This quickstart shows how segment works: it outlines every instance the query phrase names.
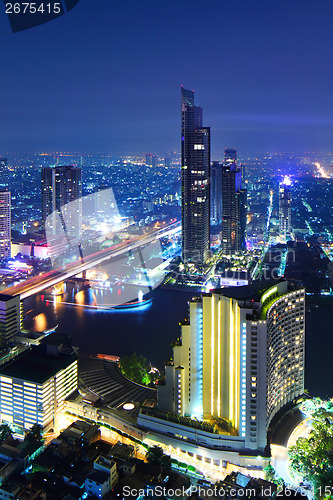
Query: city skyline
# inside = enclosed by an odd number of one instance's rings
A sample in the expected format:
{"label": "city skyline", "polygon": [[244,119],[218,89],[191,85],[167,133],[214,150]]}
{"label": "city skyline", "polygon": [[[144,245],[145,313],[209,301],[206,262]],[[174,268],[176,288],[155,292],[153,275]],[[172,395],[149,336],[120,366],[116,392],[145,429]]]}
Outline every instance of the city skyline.
{"label": "city skyline", "polygon": [[[131,151],[167,151],[178,149],[179,111],[176,90],[181,83],[200,92],[200,104],[207,110],[204,119],[212,128],[213,156],[226,145],[236,145],[241,151],[329,151],[333,124],[330,87],[332,68],[328,63],[332,36],[329,22],[333,13],[333,5],[311,1],[299,2],[296,7],[285,1],[275,5],[259,0],[251,5],[244,0],[237,3],[211,1],[203,10],[201,2],[195,1],[189,14],[188,1],[157,6],[148,1],[135,6],[125,2],[112,8],[106,0],[101,0],[100,9],[92,9],[88,2],[82,1],[67,15],[39,27],[16,34],[11,33],[6,15],[0,18],[0,40],[6,50],[2,55],[2,62],[6,69],[6,79],[2,83],[6,99],[3,109],[2,127],[5,133],[0,143],[1,151],[68,150],[112,151],[117,153]],[[204,43],[199,44],[195,52],[190,50],[190,43],[200,22]],[[202,71],[198,71],[197,60],[202,60]],[[182,40],[188,57],[184,62]]]}
{"label": "city skyline", "polygon": [[[133,500],[158,494],[157,485],[184,482],[183,493],[165,493],[164,497],[186,500],[197,485],[215,489],[214,496],[238,496],[273,499],[281,494],[318,500],[333,493],[333,461],[333,401],[330,382],[333,375],[331,326],[333,319],[333,180],[331,62],[333,4],[305,0],[270,2],[266,0],[153,2],[60,0],[55,3],[7,3],[0,21],[1,60],[4,68],[0,148],[0,445],[2,456],[0,496],[28,498],[124,498],[127,485],[141,483],[149,489],[131,491]],[[20,26],[46,21],[44,11],[52,6],[61,14],[56,19],[20,32]]]}

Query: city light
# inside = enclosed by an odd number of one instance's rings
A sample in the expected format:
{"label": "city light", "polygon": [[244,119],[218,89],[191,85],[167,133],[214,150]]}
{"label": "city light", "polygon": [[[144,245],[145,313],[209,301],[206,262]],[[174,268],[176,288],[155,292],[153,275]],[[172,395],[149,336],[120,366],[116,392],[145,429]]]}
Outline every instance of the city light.
{"label": "city light", "polygon": [[[332,391],[333,255],[333,165],[328,64],[317,63],[330,60],[333,6],[304,8],[300,17],[296,6],[263,2],[244,8],[243,2],[212,2],[198,6],[187,0],[166,6],[149,2],[118,2],[115,10],[108,1],[92,12],[94,2],[59,1],[50,19],[44,9],[51,4],[6,3],[7,28],[2,32],[3,93],[0,144],[0,432],[2,462],[0,497],[112,498],[142,500],[147,496],[157,498],[160,485],[184,484],[184,494],[162,495],[177,500],[197,491],[200,498],[234,496],[248,498],[303,495],[301,487],[308,487],[307,496],[313,500],[333,493],[329,453],[332,449],[333,398],[324,402],[315,396]],[[125,494],[128,485],[142,485],[143,490]],[[309,46],[309,38],[315,42],[302,58],[299,48]],[[181,77],[187,85],[171,88]]]}
{"label": "city light", "polygon": [[317,169],[317,171],[320,177],[327,179],[331,177],[326,173],[324,169],[320,164],[319,162],[315,162],[315,165]]}

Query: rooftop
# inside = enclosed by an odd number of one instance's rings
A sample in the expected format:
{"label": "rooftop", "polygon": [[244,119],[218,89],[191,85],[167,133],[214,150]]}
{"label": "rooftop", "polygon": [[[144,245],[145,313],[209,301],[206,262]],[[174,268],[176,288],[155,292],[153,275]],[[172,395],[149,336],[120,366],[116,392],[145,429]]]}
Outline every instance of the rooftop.
{"label": "rooftop", "polygon": [[87,480],[90,480],[98,484],[102,484],[101,485],[108,481],[109,477],[109,475],[105,472],[97,470],[92,471],[87,477]]}
{"label": "rooftop", "polygon": [[12,300],[15,296],[10,295],[6,294],[0,294],[0,302],[6,302]]}
{"label": "rooftop", "polygon": [[286,280],[282,279],[277,280],[271,279],[273,280],[266,280],[254,282],[252,284],[243,286],[235,286],[222,288],[218,288],[213,290],[209,293],[203,293],[202,296],[211,296],[213,293],[222,295],[226,297],[231,298],[238,300],[248,300],[259,301],[264,292],[270,288]]}
{"label": "rooftop", "polygon": [[[79,360],[79,376],[82,392],[87,393],[87,390],[99,397],[102,404],[110,408],[117,408],[121,411],[124,404],[128,402],[137,403],[142,403],[146,400],[156,400],[157,396],[157,389],[141,385],[127,379],[122,373],[116,362],[90,357],[80,355]],[[130,412],[122,410],[127,414]],[[83,395],[83,400],[87,397]],[[136,409],[138,405],[134,405]]]}
{"label": "rooftop", "polygon": [[21,379],[37,383],[38,384],[42,384],[62,369],[67,367],[77,359],[77,357],[74,353],[69,355],[59,355],[57,356],[46,354],[45,349],[41,346],[33,347],[0,368],[0,375]]}

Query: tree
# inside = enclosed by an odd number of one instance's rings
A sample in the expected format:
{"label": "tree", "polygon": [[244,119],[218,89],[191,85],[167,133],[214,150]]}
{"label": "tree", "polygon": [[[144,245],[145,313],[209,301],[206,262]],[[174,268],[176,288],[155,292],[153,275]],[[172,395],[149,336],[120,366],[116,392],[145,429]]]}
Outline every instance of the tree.
{"label": "tree", "polygon": [[42,437],[42,428],[39,424],[35,423],[30,429],[27,434],[26,433],[25,439],[29,441],[35,441],[33,440],[40,441],[41,441]]}
{"label": "tree", "polygon": [[265,469],[264,467],[265,479],[268,481],[275,484],[279,487],[279,491],[283,491],[282,490],[285,486],[284,479],[278,476],[277,475],[275,469],[273,468],[271,464],[269,464]]}
{"label": "tree", "polygon": [[0,443],[1,443],[7,439],[8,437],[12,436],[13,432],[11,428],[8,424],[4,424],[0,425]]}
{"label": "tree", "polygon": [[123,374],[130,379],[138,383],[148,385],[151,380],[149,374],[150,369],[144,356],[134,353],[131,355],[122,357],[120,360],[120,367]]}
{"label": "tree", "polygon": [[290,448],[288,452],[289,456],[291,469],[304,480],[310,481],[314,489],[316,498],[321,498],[321,492],[325,492],[325,486],[333,484],[333,414],[330,405],[327,407],[319,407],[312,415],[312,428],[308,438],[302,437],[297,440],[295,445]]}
{"label": "tree", "polygon": [[146,456],[147,462],[151,464],[158,465],[166,469],[171,469],[171,465],[172,461],[170,456],[165,454],[164,455],[163,449],[159,446],[156,445],[147,449]]}
{"label": "tree", "polygon": [[264,467],[265,478],[267,481],[272,482],[275,480],[276,474],[275,470],[270,463],[265,469]]}

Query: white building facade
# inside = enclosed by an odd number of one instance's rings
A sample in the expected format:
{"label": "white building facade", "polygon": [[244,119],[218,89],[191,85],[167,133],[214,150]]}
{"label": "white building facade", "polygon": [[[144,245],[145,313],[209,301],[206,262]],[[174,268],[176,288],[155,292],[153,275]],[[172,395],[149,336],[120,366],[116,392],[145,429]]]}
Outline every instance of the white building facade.
{"label": "white building facade", "polygon": [[[24,362],[20,364],[20,357],[7,366],[1,367],[0,372],[0,404],[1,422],[11,424],[18,433],[23,433],[36,423],[40,425],[44,431],[52,427],[56,417],[64,408],[66,397],[76,389],[78,384],[78,362],[76,356],[69,356],[60,360],[58,365],[46,355],[46,365],[49,361],[51,370],[40,375],[29,369],[23,378],[22,373],[26,367],[30,368],[30,363]],[[33,358],[31,365],[38,359]]]}

